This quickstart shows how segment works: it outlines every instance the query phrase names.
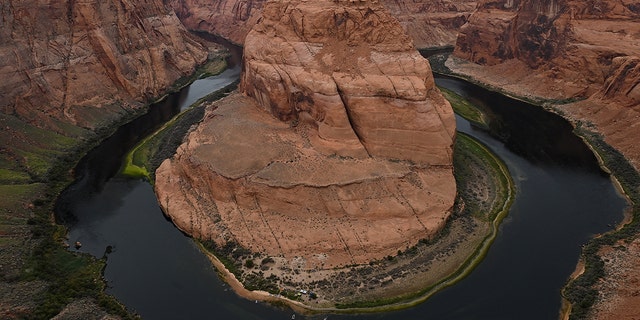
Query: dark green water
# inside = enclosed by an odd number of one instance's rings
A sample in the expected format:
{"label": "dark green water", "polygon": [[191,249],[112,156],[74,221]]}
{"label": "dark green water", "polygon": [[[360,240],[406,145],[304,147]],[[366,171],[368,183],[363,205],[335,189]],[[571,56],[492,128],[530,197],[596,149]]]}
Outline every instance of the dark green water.
{"label": "dark green water", "polygon": [[[557,319],[560,306],[560,290],[575,267],[582,246],[589,238],[621,220],[625,202],[616,192],[610,180],[598,167],[594,157],[580,140],[571,133],[571,127],[562,119],[539,109],[486,91],[458,80],[439,78],[438,83],[467,97],[494,115],[493,135],[473,128],[464,119],[458,119],[458,130],[468,133],[486,144],[507,163],[517,185],[517,195],[509,214],[501,226],[498,237],[484,260],[467,278],[416,307],[396,312],[359,315],[321,315],[310,317],[297,315],[296,319],[498,319]],[[78,181],[59,199],[58,214],[70,226],[69,241],[82,241],[81,251],[101,257],[108,246],[112,247],[105,273],[109,292],[145,319],[291,319],[293,312],[238,298],[218,277],[208,261],[191,240],[164,218],[150,185],[142,181],[130,180],[115,176],[122,157],[131,146],[182,108],[185,92],[169,99],[163,117],[155,116],[126,126],[86,157],[77,169]],[[157,123],[149,124],[150,119],[157,119]]]}

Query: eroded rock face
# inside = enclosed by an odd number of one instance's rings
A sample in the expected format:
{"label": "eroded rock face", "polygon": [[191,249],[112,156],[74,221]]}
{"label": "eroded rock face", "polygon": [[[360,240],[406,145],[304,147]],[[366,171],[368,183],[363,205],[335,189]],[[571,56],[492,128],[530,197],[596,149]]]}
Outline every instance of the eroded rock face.
{"label": "eroded rock face", "polygon": [[253,99],[237,94],[219,102],[217,109],[209,109],[206,121],[190,134],[173,159],[165,161],[156,172],[156,189],[160,205],[178,227],[197,238],[215,241],[220,248],[231,242],[267,256],[284,258],[288,267],[295,263],[305,269],[322,269],[364,263],[391,255],[416,244],[420,239],[429,238],[444,226],[455,198],[455,185],[451,168],[434,168],[416,167],[407,162],[393,162],[376,158],[356,159],[336,156],[328,157],[314,149],[299,128],[293,129],[286,123],[276,119],[256,105]]}
{"label": "eroded rock face", "polygon": [[458,32],[461,26],[465,24],[471,14],[475,9],[478,0],[441,0],[437,1],[429,0],[413,0],[409,1],[387,0],[380,1],[401,24],[413,39],[416,47],[420,48],[443,47],[447,47],[455,45]]}
{"label": "eroded rock face", "polygon": [[[566,117],[583,124],[582,128],[600,133],[606,142],[621,152],[636,168],[640,170],[640,146],[637,142],[640,135],[640,31],[640,6],[637,1],[623,0],[603,0],[583,1],[563,0],[543,1],[521,0],[481,1],[478,10],[470,17],[468,26],[462,28],[455,52],[457,59],[450,59],[446,64],[453,70],[518,95],[545,99]],[[637,268],[632,267],[637,262],[638,246],[637,241],[603,247],[600,253],[605,264],[605,277],[594,286],[600,293],[589,319],[621,319],[637,313]],[[577,98],[581,101],[563,104],[561,100]],[[627,247],[620,251],[618,245]]]}
{"label": "eroded rock face", "polygon": [[541,1],[520,0],[504,0],[500,1],[482,1],[466,26],[462,28],[454,54],[458,59],[451,59],[446,63],[456,71],[470,75],[484,82],[500,87],[517,95],[556,100],[578,99],[584,101],[558,106],[571,118],[595,124],[595,129],[604,135],[607,141],[626,155],[637,167],[640,162],[640,146],[634,142],[640,131],[635,124],[640,120],[640,71],[638,64],[640,49],[640,11],[636,2],[624,0],[577,1],[567,0]]}
{"label": "eroded rock face", "polygon": [[584,1],[562,0],[533,1],[529,0],[503,0],[499,1],[481,1],[476,12],[469,18],[469,23],[462,28],[456,45],[455,56],[481,65],[494,67],[485,70],[497,69],[504,64],[519,65],[510,72],[505,70],[503,77],[524,86],[533,87],[538,83],[532,94],[544,97],[575,97],[586,98],[597,92],[612,73],[613,58],[638,55],[640,28],[637,22],[640,17],[640,13],[632,1],[617,0]]}
{"label": "eroded rock face", "polygon": [[245,70],[241,87],[252,98],[239,94],[224,99],[208,110],[206,120],[191,133],[174,158],[164,162],[156,173],[156,190],[161,206],[179,228],[199,238],[213,240],[220,248],[231,242],[263,255],[283,259],[286,267],[298,266],[304,269],[326,269],[380,259],[414,245],[421,239],[431,237],[443,227],[451,211],[456,192],[451,163],[451,150],[455,128],[452,110],[434,86],[428,63],[416,51],[398,23],[379,4],[368,2],[328,1],[272,1],[265,4],[263,21],[249,34],[245,43]]}
{"label": "eroded rock face", "polygon": [[[418,48],[454,46],[458,29],[464,24],[475,7],[477,0],[443,0],[439,1],[425,0],[400,1],[395,0],[379,0],[399,21],[413,39]],[[262,9],[266,0],[171,0],[169,2],[185,25],[190,29],[219,35],[236,43],[242,44],[247,34],[260,18]]]}
{"label": "eroded rock face", "polygon": [[370,156],[412,161],[432,165],[450,165],[452,140],[455,133],[455,120],[451,109],[435,87],[429,64],[414,48],[412,42],[394,17],[388,14],[380,4],[342,4],[338,7],[331,1],[306,2],[302,3],[284,1],[270,3],[264,8],[262,20],[246,38],[244,58],[245,63],[241,86],[243,92],[256,99],[261,106],[283,121],[307,121],[317,127],[317,133],[312,133],[314,146],[327,153],[361,158]]}
{"label": "eroded rock face", "polygon": [[3,80],[0,86],[0,109],[3,113],[13,115],[28,122],[56,130],[59,122],[86,127],[92,127],[112,113],[120,112],[124,109],[140,106],[150,98],[159,96],[179,78],[192,72],[196,65],[206,60],[207,54],[203,47],[188,34],[172,10],[168,9],[160,0],[147,0],[131,2],[111,1],[67,1],[47,2],[26,0],[20,1],[13,0],[1,5],[3,26],[0,30],[0,57]]}
{"label": "eroded rock face", "polygon": [[207,32],[211,34],[218,35],[237,44],[243,44],[245,38],[248,33],[257,22],[261,15],[262,8],[267,0],[169,0],[168,2],[185,26],[191,30],[198,31]]}

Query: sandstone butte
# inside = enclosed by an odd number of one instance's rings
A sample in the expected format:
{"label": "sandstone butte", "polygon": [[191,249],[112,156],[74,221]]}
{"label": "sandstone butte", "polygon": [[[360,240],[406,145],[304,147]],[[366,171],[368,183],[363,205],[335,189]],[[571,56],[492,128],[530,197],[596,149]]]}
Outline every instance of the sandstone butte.
{"label": "sandstone butte", "polygon": [[[454,45],[459,27],[463,25],[475,8],[477,0],[413,0],[409,1],[389,0],[379,0],[397,20],[398,19],[418,48],[449,47]],[[246,36],[258,20],[266,0],[172,0],[168,1],[186,27],[194,31],[200,31],[218,35],[238,44],[243,44]]]}
{"label": "sandstone butte", "polygon": [[[609,0],[589,1],[555,0],[534,1],[530,0],[482,0],[469,19],[469,23],[461,28],[453,57],[447,61],[447,66],[454,71],[517,96],[538,100],[548,104],[574,123],[581,122],[590,130],[602,135],[605,141],[623,154],[637,170],[640,166],[640,66],[640,3],[629,0]],[[636,234],[632,243],[621,243],[627,250],[616,250],[605,246],[600,253],[605,263],[605,277],[597,285],[599,297],[589,317],[595,319],[630,319],[640,314],[640,298],[638,294],[640,243]]]}
{"label": "sandstone butte", "polygon": [[451,212],[456,192],[452,168],[452,146],[455,134],[455,121],[451,107],[435,86],[428,61],[422,58],[401,26],[380,4],[374,1],[292,1],[266,1],[260,21],[245,39],[244,66],[240,94],[232,95],[208,109],[205,119],[187,138],[174,157],[165,161],[156,172],[156,190],[161,207],[179,228],[199,239],[214,241],[219,247],[232,243],[254,252],[273,258],[284,267],[314,270],[366,263],[392,255],[436,234],[444,225]]}

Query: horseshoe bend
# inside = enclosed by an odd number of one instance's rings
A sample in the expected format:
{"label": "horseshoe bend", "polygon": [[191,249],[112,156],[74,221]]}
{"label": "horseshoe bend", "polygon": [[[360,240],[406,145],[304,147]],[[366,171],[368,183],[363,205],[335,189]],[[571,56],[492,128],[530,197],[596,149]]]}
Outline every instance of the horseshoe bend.
{"label": "horseshoe bend", "polygon": [[[243,269],[236,274],[247,288],[275,291],[329,278],[352,267],[369,265],[393,256],[437,235],[452,214],[456,191],[452,161],[455,121],[451,107],[435,86],[428,61],[420,56],[398,22],[376,1],[276,1],[265,4],[262,18],[245,39],[244,66],[240,92],[219,101],[208,108],[204,120],[188,136],[173,158],[166,160],[156,172],[156,190],[161,207],[180,229],[200,240],[220,255],[234,260],[226,267]],[[255,286],[256,281],[280,279],[266,286]],[[391,291],[402,290],[399,284]]]}

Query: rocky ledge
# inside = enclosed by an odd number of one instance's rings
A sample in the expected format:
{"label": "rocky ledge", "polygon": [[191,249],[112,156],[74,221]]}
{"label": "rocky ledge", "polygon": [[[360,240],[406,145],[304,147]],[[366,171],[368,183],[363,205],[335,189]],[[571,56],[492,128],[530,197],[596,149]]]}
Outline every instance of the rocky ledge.
{"label": "rocky ledge", "polygon": [[[528,98],[543,103],[570,120],[579,128],[578,132],[589,137],[595,133],[624,156],[638,171],[640,167],[640,145],[636,142],[640,133],[640,23],[640,6],[637,1],[619,0],[578,1],[570,0],[547,0],[543,1],[523,0],[483,0],[461,30],[453,57],[447,61],[447,66],[458,74],[501,89],[513,95]],[[637,234],[628,236],[627,241],[602,246],[598,254],[604,262],[604,276],[588,289],[597,289],[599,294],[587,319],[619,319],[638,314],[638,272],[637,263],[640,250]],[[636,201],[638,188],[635,171],[619,160],[608,150],[609,164],[619,176],[619,180],[626,182],[626,194]]]}
{"label": "rocky ledge", "polygon": [[420,56],[398,22],[376,1],[270,1],[265,4],[262,21],[249,33],[245,43],[245,69],[242,80],[242,94],[235,94],[209,107],[205,120],[191,133],[172,159],[166,160],[157,171],[156,191],[163,210],[182,230],[218,248],[249,251],[290,270],[314,270],[366,263],[393,255],[435,235],[444,225],[451,213],[456,192],[452,168],[452,147],[455,131],[453,110],[435,87],[428,62]]}
{"label": "rocky ledge", "polygon": [[[455,45],[458,29],[466,22],[469,16],[476,6],[476,0],[442,0],[438,1],[426,0],[413,0],[409,1],[393,0],[379,0],[393,16],[398,19],[418,48],[446,47]],[[219,35],[233,42],[241,44],[248,33],[260,18],[262,9],[266,0],[168,0],[169,5],[173,7],[180,19],[188,29]]]}

